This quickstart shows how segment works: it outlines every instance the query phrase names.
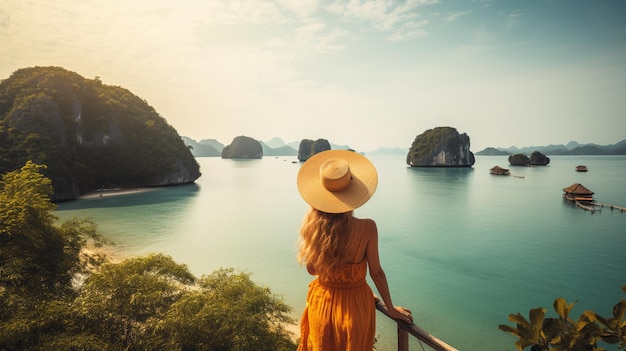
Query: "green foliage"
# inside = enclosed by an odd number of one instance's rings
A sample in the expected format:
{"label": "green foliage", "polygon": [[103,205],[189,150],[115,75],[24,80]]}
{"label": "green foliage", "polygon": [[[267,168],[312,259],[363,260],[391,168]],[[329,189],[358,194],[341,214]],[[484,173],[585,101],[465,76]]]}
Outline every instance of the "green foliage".
{"label": "green foliage", "polygon": [[93,335],[101,338],[107,343],[123,349],[136,349],[146,337],[144,330],[150,319],[160,319],[168,309],[170,305],[179,299],[185,291],[193,283],[194,279],[185,266],[177,264],[164,255],[149,255],[151,256],[129,259],[117,264],[110,263],[102,265],[100,269],[89,276],[79,291],[79,295],[73,305],[76,310],[76,315],[84,329]]}
{"label": "green foliage", "polygon": [[75,304],[79,312],[81,323],[91,334],[102,337],[106,343],[120,349],[129,350],[157,349],[162,350],[294,350],[295,346],[285,328],[292,320],[288,315],[291,309],[267,289],[254,284],[246,273],[236,273],[231,269],[223,269],[200,279],[197,284],[185,266],[177,264],[165,255],[151,255],[133,259],[129,259],[117,264],[105,264],[87,279]]}
{"label": "green foliage", "polygon": [[193,350],[294,350],[295,346],[284,326],[295,323],[288,314],[291,310],[282,300],[272,294],[268,288],[261,287],[253,283],[247,273],[237,273],[232,269],[220,269],[212,274],[201,278],[198,290],[189,292],[173,305],[162,321],[155,325],[155,333],[162,341],[158,348]]}
{"label": "green foliage", "polygon": [[[553,306],[559,318],[545,318],[545,308],[531,308],[528,321],[520,313],[509,315],[509,321],[516,323],[516,327],[501,324],[498,328],[519,338],[515,344],[518,351],[531,347],[531,351],[598,351],[605,350],[597,345],[600,340],[610,344],[618,344],[620,349],[626,348],[626,300],[623,299],[613,307],[612,317],[608,318],[603,317],[592,311],[586,310],[575,322],[569,315],[575,303],[567,304],[564,298],[557,298],[554,302]],[[626,294],[626,285],[621,288]]]}
{"label": "green foliage", "polygon": [[410,149],[409,154],[412,158],[421,158],[430,155],[434,151],[434,147],[436,147],[440,142],[448,133],[456,131],[456,129],[449,127],[437,127],[439,128],[430,129],[417,136],[414,140]]}
{"label": "green foliage", "polygon": [[458,131],[452,127],[435,127],[437,128],[427,130],[415,138],[409,151],[407,157],[407,161],[412,160],[421,160],[434,154],[436,148],[444,144],[446,149],[455,150],[459,149]]}
{"label": "green foliage", "polygon": [[80,269],[79,254],[81,239],[76,232],[69,232],[56,227],[53,212],[56,206],[50,202],[49,197],[52,192],[51,181],[40,173],[46,167],[29,161],[19,170],[5,174],[0,183],[0,260],[0,283],[8,290],[19,294],[34,295],[59,292],[70,288],[72,275]]}
{"label": "green foliage", "polygon": [[52,193],[51,181],[40,173],[47,167],[44,165],[38,165],[29,161],[18,171],[10,172],[2,176],[2,180],[0,184],[0,227],[2,231],[0,235],[13,236],[17,235],[28,226],[30,230],[36,227],[41,227],[46,230],[53,224],[54,218],[52,211],[57,207],[49,201],[49,197]]}
{"label": "green foliage", "polygon": [[254,284],[248,274],[235,272],[231,269],[223,269],[200,279],[195,278],[185,265],[177,264],[168,256],[157,254],[129,259],[118,263],[104,263],[105,256],[86,252],[87,240],[93,240],[97,246],[103,242],[93,221],[73,219],[57,225],[53,211],[56,207],[48,198],[51,192],[50,180],[40,173],[45,167],[28,161],[20,170],[5,174],[0,183],[0,350],[223,350],[295,350],[296,346],[285,326],[294,322],[289,316],[291,309],[268,289]]}
{"label": "green foliage", "polygon": [[43,340],[54,331],[59,330],[74,294],[73,281],[77,274],[84,273],[87,268],[97,266],[102,257],[80,252],[88,238],[98,240],[94,224],[87,220],[73,220],[58,226],[53,211],[56,207],[49,199],[52,189],[50,180],[41,174],[45,167],[29,161],[21,169],[5,174],[0,182],[0,349],[5,350],[39,349],[34,345],[46,344]]}

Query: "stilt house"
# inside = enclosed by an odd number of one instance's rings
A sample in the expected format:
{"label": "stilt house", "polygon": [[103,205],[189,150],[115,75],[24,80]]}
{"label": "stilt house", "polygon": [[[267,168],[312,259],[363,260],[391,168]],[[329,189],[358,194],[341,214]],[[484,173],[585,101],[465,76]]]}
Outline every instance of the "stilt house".
{"label": "stilt house", "polygon": [[563,189],[564,193],[563,196],[567,199],[571,201],[586,202],[593,202],[593,196],[594,192],[588,189],[581,184],[575,183],[570,186]]}

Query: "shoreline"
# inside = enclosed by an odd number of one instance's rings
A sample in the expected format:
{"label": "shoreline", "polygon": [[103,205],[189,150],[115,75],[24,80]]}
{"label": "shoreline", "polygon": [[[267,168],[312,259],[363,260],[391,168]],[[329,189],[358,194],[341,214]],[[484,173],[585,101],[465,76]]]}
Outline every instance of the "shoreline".
{"label": "shoreline", "polygon": [[116,196],[150,191],[153,189],[142,187],[140,188],[120,188],[102,189],[91,191],[80,196],[76,199],[89,199],[105,197]]}

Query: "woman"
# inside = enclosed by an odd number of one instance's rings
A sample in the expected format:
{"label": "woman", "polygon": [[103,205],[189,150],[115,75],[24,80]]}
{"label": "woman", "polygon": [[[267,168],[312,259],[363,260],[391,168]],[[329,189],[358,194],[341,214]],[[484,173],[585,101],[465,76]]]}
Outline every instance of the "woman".
{"label": "woman", "polygon": [[329,150],[314,155],[302,165],[297,178],[298,189],[302,197],[311,207],[304,219],[301,229],[299,259],[300,263],[305,263],[309,274],[318,276],[309,286],[306,305],[301,322],[301,338],[298,351],[361,351],[373,349],[375,333],[375,305],[373,293],[365,281],[367,269],[383,301],[389,307],[389,314],[392,318],[412,323],[411,311],[393,305],[387,281],[379,260],[377,227],[373,220],[353,217],[353,210],[361,206],[370,199],[376,188],[378,179],[376,169],[367,158],[352,151],[342,150]]}

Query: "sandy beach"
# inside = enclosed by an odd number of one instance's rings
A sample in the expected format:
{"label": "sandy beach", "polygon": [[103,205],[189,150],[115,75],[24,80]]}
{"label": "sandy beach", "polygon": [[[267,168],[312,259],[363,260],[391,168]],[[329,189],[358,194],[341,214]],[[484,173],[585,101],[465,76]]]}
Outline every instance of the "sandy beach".
{"label": "sandy beach", "polygon": [[150,191],[153,188],[130,188],[132,189],[124,188],[113,188],[109,189],[102,189],[89,192],[79,197],[79,199],[84,199],[104,197],[123,195],[134,193]]}

